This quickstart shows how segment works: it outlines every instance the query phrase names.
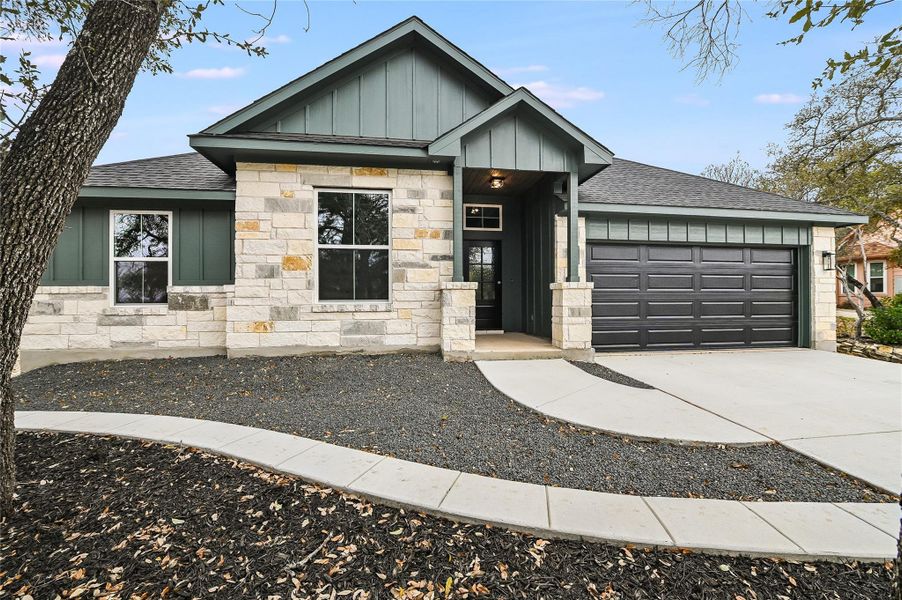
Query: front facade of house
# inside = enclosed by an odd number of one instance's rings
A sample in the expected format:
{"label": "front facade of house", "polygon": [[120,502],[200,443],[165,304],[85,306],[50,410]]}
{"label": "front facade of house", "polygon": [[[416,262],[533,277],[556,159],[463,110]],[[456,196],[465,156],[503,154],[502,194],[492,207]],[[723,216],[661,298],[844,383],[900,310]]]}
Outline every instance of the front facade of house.
{"label": "front facade of house", "polygon": [[[861,244],[851,233],[842,240],[842,248],[837,254],[837,269],[861,282],[866,280],[872,293],[879,298],[891,297],[902,292],[902,268],[890,259],[896,244],[885,227],[863,234],[864,258],[862,254]],[[836,285],[837,305],[845,307],[850,305],[845,283],[838,279]]]}
{"label": "front facade of house", "polygon": [[834,273],[823,268],[825,253],[833,253],[834,226],[863,222],[857,215],[620,159],[527,91],[511,87],[415,17],[411,18],[189,138],[196,152],[94,167],[43,278],[22,338],[22,369],[81,359],[220,354],[233,356],[355,351],[441,350],[448,360],[472,357],[479,332],[519,332],[550,340],[565,356],[586,360],[596,351],[796,346],[832,349],[835,344]]}

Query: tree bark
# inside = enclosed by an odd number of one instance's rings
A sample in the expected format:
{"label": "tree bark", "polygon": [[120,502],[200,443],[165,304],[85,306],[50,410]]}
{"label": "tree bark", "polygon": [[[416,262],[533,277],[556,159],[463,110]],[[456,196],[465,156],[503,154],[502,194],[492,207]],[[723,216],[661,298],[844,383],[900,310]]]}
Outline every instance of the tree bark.
{"label": "tree bark", "polygon": [[14,476],[14,400],[10,383],[11,372],[17,357],[22,330],[42,273],[91,166],[118,121],[137,74],[159,30],[162,15],[168,6],[167,0],[97,0],[88,13],[82,28],[49,90],[39,105],[23,125],[0,166],[0,518],[13,512]]}

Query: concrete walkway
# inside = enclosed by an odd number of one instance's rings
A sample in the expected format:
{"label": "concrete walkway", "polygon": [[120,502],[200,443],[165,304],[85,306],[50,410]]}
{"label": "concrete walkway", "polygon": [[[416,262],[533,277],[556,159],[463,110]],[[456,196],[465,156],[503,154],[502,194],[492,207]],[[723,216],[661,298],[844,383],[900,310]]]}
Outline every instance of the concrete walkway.
{"label": "concrete walkway", "polygon": [[657,353],[605,355],[598,358],[600,364],[650,384],[703,410],[718,415],[786,446],[892,493],[898,493],[902,482],[902,365],[828,352],[798,349],[695,353]]}
{"label": "concrete walkway", "polygon": [[28,430],[43,430],[117,435],[202,448],[387,503],[465,521],[486,522],[540,535],[652,546],[689,548],[697,551],[810,559],[883,561],[895,556],[900,514],[898,504],[760,503],[680,498],[641,497],[544,486],[490,478],[386,457],[291,435],[237,425],[177,417],[116,413],[21,411],[16,414],[16,428]]}
{"label": "concrete walkway", "polygon": [[599,430],[641,438],[717,444],[750,444],[776,441],[796,451],[894,494],[900,491],[902,467],[902,366],[840,354],[807,350],[609,354],[598,357],[597,363],[654,386],[658,389],[637,389],[600,379],[563,360],[487,362],[477,363],[486,378],[505,395],[524,405],[555,418]]}

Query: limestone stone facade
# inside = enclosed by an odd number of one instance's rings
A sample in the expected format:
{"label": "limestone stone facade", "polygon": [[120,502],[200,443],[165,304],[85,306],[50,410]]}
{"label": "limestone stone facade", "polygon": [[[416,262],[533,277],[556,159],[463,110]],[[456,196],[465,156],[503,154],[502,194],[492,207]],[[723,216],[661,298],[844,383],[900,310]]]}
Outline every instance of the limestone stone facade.
{"label": "limestone stone facade", "polygon": [[442,354],[445,360],[467,360],[476,349],[476,313],[475,294],[478,284],[474,282],[442,282],[442,304],[441,345]]}
{"label": "limestone stone facade", "polygon": [[835,233],[833,227],[812,227],[812,234],[810,277],[811,303],[811,344],[814,349],[829,351],[836,351],[836,324],[835,271],[823,269],[823,252],[835,253]]}
{"label": "limestone stone facade", "polygon": [[[568,266],[568,229],[566,216],[556,216],[554,229],[555,251],[555,282],[567,282]],[[583,216],[578,219],[579,264],[579,271],[580,281],[586,281],[586,220]]]}
{"label": "limestone stone facade", "polygon": [[[235,292],[227,311],[227,346],[230,355],[275,354],[346,351],[439,350],[441,337],[441,283],[452,278],[452,177],[443,171],[277,164],[238,163],[236,177]],[[390,263],[390,297],[388,302],[361,303],[320,303],[316,301],[316,255],[317,221],[314,192],[318,188],[347,188],[389,191],[391,200]]]}
{"label": "limestone stone facade", "polygon": [[567,359],[591,361],[594,354],[592,346],[592,309],[591,305],[593,284],[589,282],[559,282],[550,284],[552,292],[552,344],[563,350]]}
{"label": "limestone stone facade", "polygon": [[169,288],[169,306],[129,307],[113,307],[110,301],[108,286],[43,286],[38,288],[23,334],[20,346],[22,369],[27,370],[52,363],[83,359],[163,357],[173,354],[183,355],[224,353],[227,297],[231,294],[231,286],[173,286]]}

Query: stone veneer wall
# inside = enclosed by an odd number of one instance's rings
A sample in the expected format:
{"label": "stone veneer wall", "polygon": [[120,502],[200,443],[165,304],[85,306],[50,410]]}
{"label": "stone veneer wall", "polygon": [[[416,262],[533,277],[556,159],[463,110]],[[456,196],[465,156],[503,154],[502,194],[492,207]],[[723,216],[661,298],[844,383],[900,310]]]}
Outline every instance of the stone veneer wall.
{"label": "stone veneer wall", "polygon": [[476,346],[476,316],[475,293],[478,286],[477,282],[442,282],[442,309],[441,346],[442,354],[445,360],[466,360],[471,358]]}
{"label": "stone veneer wall", "polygon": [[[555,216],[555,227],[554,231],[555,247],[555,282],[566,282],[568,271],[568,229],[566,216]],[[580,281],[586,281],[586,220],[583,216],[578,221],[579,258],[578,263]]]}
{"label": "stone veneer wall", "polygon": [[[359,350],[388,351],[400,349],[438,350],[441,339],[441,283],[452,278],[452,177],[444,171],[278,164],[238,163],[236,177],[236,254],[235,293],[227,312],[227,344],[230,355],[280,354],[327,351]],[[391,191],[391,225],[390,240],[391,286],[390,301],[359,304],[315,303],[314,255],[318,221],[315,212],[315,188],[353,188]]]}
{"label": "stone veneer wall", "polygon": [[827,251],[835,254],[835,230],[831,227],[812,227],[812,236],[810,274],[811,302],[811,344],[814,349],[829,351],[836,351],[836,304],[835,287],[836,283],[835,271],[824,270],[822,252]]}
{"label": "stone veneer wall", "polygon": [[111,306],[108,286],[40,286],[37,292],[24,328],[20,348],[22,368],[27,370],[52,363],[91,359],[152,357],[156,356],[225,353],[226,297],[231,293],[231,286],[173,286],[169,288],[169,306],[140,306],[118,307]]}

